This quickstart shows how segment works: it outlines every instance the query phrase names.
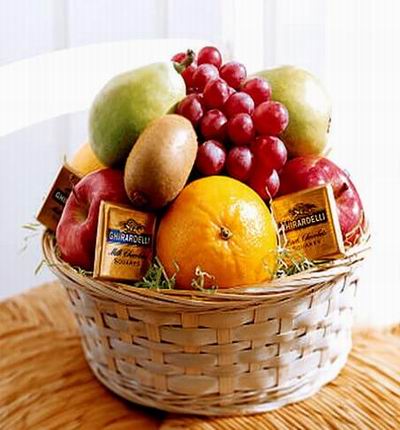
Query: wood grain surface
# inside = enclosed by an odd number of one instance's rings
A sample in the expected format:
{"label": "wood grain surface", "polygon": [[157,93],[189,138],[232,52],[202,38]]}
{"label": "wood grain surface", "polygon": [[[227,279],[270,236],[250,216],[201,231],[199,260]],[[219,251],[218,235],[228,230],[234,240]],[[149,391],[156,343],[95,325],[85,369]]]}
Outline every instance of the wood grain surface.
{"label": "wood grain surface", "polygon": [[249,417],[203,418],[166,415],[157,411],[143,408],[125,402],[112,394],[97,381],[88,368],[80,346],[79,335],[72,315],[67,307],[63,290],[56,284],[48,284],[0,303],[0,429],[8,430],[31,429],[110,429],[151,430],[160,428],[164,430],[198,429],[202,430],[315,429],[400,429],[400,326],[385,330],[358,330],[354,336],[354,346],[348,364],[335,381],[324,388],[313,398],[272,412]]}

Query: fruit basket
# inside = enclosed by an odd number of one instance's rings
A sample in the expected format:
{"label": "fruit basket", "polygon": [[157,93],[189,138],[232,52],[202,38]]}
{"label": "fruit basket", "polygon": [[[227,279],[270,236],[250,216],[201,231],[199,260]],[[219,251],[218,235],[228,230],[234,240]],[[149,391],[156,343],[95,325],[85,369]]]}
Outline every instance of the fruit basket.
{"label": "fruit basket", "polygon": [[113,77],[96,96],[89,113],[89,142],[80,149],[70,164],[63,164],[37,218],[47,229],[43,237],[44,260],[65,287],[81,332],[83,348],[89,365],[99,380],[114,392],[131,401],[168,411],[208,415],[247,414],[270,410],[309,397],[334,378],[345,363],[351,346],[352,309],[358,280],[357,270],[368,247],[367,223],[361,199],[348,173],[325,157],[331,110],[329,98],[321,83],[307,71],[288,65],[247,77],[245,65],[232,61],[222,64],[222,56],[216,47],[203,47],[197,55],[190,50],[175,55],[171,61],[151,64]]}
{"label": "fruit basket", "polygon": [[78,272],[59,258],[54,237],[47,231],[43,237],[43,252],[49,266],[65,288],[81,332],[84,352],[90,367],[98,379],[115,393],[133,402],[173,412],[210,415],[250,414],[274,409],[311,396],[325,384],[334,379],[344,365],[351,347],[352,314],[357,286],[357,269],[364,258],[367,247],[367,241],[351,249],[345,257],[312,270],[270,282],[266,285],[253,285],[214,292],[171,290],[157,291],[133,287],[125,284],[101,282]]}

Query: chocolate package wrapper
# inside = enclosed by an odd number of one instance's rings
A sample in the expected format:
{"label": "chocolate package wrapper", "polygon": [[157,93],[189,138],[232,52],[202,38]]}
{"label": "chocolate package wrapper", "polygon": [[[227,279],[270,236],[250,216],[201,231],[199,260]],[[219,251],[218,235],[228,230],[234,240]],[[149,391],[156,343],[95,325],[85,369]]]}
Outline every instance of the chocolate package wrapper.
{"label": "chocolate package wrapper", "polygon": [[343,257],[345,252],[339,221],[336,203],[333,192],[332,185],[326,185],[302,191],[280,197],[272,201],[271,207],[283,242],[286,248],[297,251],[311,260],[332,259]]}
{"label": "chocolate package wrapper", "polygon": [[93,278],[105,280],[120,281],[136,281],[141,279],[146,273],[151,263],[153,255],[154,241],[156,218],[154,214],[136,210],[124,205],[115,204],[103,201],[100,206],[96,245],[94,268]]}
{"label": "chocolate package wrapper", "polygon": [[50,230],[55,232],[63,210],[68,197],[72,191],[73,186],[77,184],[82,177],[68,165],[64,164],[60,169],[36,217],[39,222]]}

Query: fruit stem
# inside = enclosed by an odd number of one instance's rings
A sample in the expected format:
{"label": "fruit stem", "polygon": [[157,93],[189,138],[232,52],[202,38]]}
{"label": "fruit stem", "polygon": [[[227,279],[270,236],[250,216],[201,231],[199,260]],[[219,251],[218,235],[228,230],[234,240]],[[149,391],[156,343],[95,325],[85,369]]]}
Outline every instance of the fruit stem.
{"label": "fruit stem", "polygon": [[335,196],[335,198],[338,198],[339,197],[345,192],[349,189],[349,185],[347,183],[343,183],[338,191]]}
{"label": "fruit stem", "polygon": [[195,53],[192,49],[188,49],[186,53],[186,56],[184,60],[180,63],[176,62],[173,62],[174,67],[176,71],[180,74],[188,67],[192,64],[195,59]]}
{"label": "fruit stem", "polygon": [[75,185],[72,184],[72,190],[71,190],[75,198],[80,205],[81,203],[81,202],[77,193],[75,189]]}
{"label": "fruit stem", "polygon": [[222,239],[224,240],[228,240],[232,237],[232,233],[229,229],[225,227],[221,227],[220,230],[220,234]]}

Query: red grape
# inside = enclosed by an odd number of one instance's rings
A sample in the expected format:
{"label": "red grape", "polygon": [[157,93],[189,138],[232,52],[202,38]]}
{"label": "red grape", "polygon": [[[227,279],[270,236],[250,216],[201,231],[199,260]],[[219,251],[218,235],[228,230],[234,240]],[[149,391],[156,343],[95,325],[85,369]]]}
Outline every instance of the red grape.
{"label": "red grape", "polygon": [[205,113],[200,123],[200,129],[203,136],[206,140],[212,139],[216,139],[222,141],[224,140],[226,133],[226,127],[227,119],[224,114],[220,111],[216,109],[212,109]]}
{"label": "red grape", "polygon": [[193,78],[195,71],[196,73],[197,68],[196,64],[193,64],[192,62],[192,64],[185,68],[185,69],[181,74],[185,82],[186,86],[187,89],[192,88],[194,85]]}
{"label": "red grape", "polygon": [[217,48],[209,46],[208,46],[201,49],[198,54],[198,64],[205,64],[203,63],[211,64],[218,68],[220,68],[222,62],[222,58],[221,54]]}
{"label": "red grape", "polygon": [[220,70],[220,75],[229,85],[235,89],[239,89],[244,82],[246,78],[247,74],[246,69],[244,65],[240,63],[232,61],[224,64]]}
{"label": "red grape", "polygon": [[235,93],[236,93],[236,90],[233,88],[229,86],[228,85],[229,96],[230,96]]}
{"label": "red grape", "polygon": [[248,185],[256,191],[260,196],[264,200],[269,200],[275,196],[279,190],[280,182],[278,174],[275,170],[269,170],[258,164],[257,164],[252,171],[249,178]]}
{"label": "red grape", "polygon": [[187,95],[196,94],[200,96],[202,96],[202,94],[200,93],[198,93],[197,89],[193,87],[189,87],[189,88],[187,87],[186,89],[186,93]]}
{"label": "red grape", "polygon": [[236,92],[231,95],[225,103],[223,109],[226,116],[230,118],[239,113],[244,113],[251,114],[254,110],[254,103],[251,97],[247,94],[243,92]]}
{"label": "red grape", "polygon": [[183,99],[179,104],[176,111],[178,114],[183,116],[190,120],[193,126],[197,125],[203,116],[204,113],[201,101],[202,96],[198,94],[190,94]]}
{"label": "red grape", "polygon": [[256,77],[246,81],[242,88],[242,91],[250,95],[252,98],[256,106],[262,103],[271,99],[272,90],[268,82],[262,78]]}
{"label": "red grape", "polygon": [[185,53],[187,52],[180,52],[176,54],[171,58],[171,62],[172,61],[179,63],[183,62],[183,60],[185,60],[187,54]]}
{"label": "red grape", "polygon": [[258,136],[251,144],[251,149],[254,155],[257,159],[266,169],[270,170],[274,169],[278,171],[283,167],[287,160],[287,151],[285,145],[279,138],[272,136]]}
{"label": "red grape", "polygon": [[263,134],[269,135],[276,136],[282,133],[288,125],[289,119],[288,111],[284,105],[278,102],[274,101],[268,101],[262,103],[256,107],[253,114],[253,118],[254,124],[258,133]]}
{"label": "red grape", "polygon": [[202,64],[197,67],[197,69],[193,75],[193,83],[195,87],[202,91],[208,82],[217,78],[218,78],[218,70],[214,65],[210,64]]}
{"label": "red grape", "polygon": [[204,95],[204,99],[205,105],[209,108],[218,108],[222,107],[225,102],[228,98],[230,93],[229,88],[225,81],[219,78],[209,81],[205,87],[203,95]]}
{"label": "red grape", "polygon": [[240,113],[229,119],[227,127],[228,135],[231,141],[236,145],[244,145],[250,143],[254,137],[255,133],[253,122],[249,114],[244,113]]}
{"label": "red grape", "polygon": [[187,90],[188,89],[193,87],[193,75],[197,68],[196,58],[195,54],[192,50],[188,50],[186,53],[182,52],[178,53],[173,56],[171,60],[179,64],[179,73],[181,73],[186,85]]}
{"label": "red grape", "polygon": [[244,146],[238,146],[233,148],[229,151],[228,156],[226,162],[226,168],[229,175],[230,176],[243,182],[247,179],[250,173],[253,161],[253,155],[249,148]]}
{"label": "red grape", "polygon": [[215,175],[221,172],[224,167],[226,158],[226,152],[224,146],[216,140],[208,140],[200,145],[198,149],[196,161],[196,166],[200,173],[206,176]]}

